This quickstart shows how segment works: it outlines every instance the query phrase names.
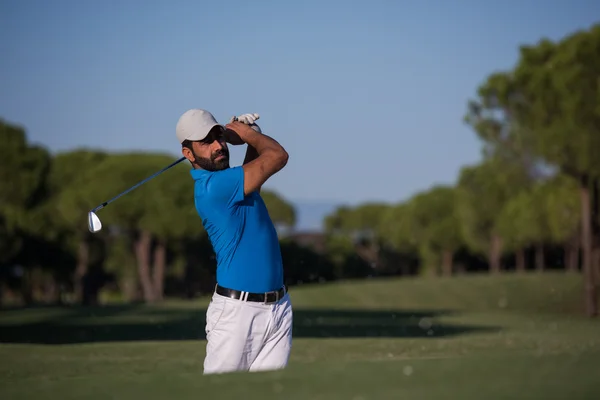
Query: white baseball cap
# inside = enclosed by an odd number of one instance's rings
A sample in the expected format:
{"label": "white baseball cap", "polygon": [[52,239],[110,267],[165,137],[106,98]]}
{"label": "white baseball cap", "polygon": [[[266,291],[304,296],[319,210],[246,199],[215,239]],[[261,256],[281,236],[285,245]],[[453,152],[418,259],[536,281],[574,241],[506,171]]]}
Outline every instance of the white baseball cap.
{"label": "white baseball cap", "polygon": [[180,143],[181,143],[185,140],[197,141],[206,138],[211,129],[217,126],[223,126],[219,124],[211,113],[202,109],[190,109],[181,115],[176,126],[176,136]]}

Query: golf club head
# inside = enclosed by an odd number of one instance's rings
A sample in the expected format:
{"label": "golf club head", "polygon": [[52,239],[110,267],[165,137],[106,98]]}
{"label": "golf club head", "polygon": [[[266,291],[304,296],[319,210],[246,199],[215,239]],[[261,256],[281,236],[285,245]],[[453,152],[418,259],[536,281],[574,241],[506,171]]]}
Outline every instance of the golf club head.
{"label": "golf club head", "polygon": [[95,233],[101,230],[102,228],[102,224],[99,218],[96,214],[95,212],[91,211],[88,214],[88,227],[90,231],[90,232]]}

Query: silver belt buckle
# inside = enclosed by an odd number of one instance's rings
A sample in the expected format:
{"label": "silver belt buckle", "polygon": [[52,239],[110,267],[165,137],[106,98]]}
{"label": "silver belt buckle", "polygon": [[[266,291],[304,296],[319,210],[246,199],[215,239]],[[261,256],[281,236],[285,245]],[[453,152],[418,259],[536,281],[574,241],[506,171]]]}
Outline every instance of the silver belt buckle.
{"label": "silver belt buckle", "polygon": [[271,291],[269,292],[265,292],[264,295],[265,296],[264,300],[264,304],[268,304],[268,294],[275,293],[275,298],[276,296],[275,302],[278,301],[278,292],[276,291]]}

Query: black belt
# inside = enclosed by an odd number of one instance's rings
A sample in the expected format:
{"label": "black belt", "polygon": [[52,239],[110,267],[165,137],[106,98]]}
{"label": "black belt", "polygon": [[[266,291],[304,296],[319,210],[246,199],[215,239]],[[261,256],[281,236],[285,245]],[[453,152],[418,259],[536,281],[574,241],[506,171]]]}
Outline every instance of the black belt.
{"label": "black belt", "polygon": [[285,286],[278,290],[264,293],[256,293],[248,292],[225,288],[217,284],[215,291],[219,295],[238,300],[254,302],[267,303],[271,303],[279,301],[286,293],[286,289]]}

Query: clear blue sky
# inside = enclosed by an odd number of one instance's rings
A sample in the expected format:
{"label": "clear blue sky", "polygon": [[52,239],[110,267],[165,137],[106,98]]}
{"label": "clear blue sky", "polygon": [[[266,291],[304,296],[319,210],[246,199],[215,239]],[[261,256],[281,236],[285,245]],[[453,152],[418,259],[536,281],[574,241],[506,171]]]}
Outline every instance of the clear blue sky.
{"label": "clear blue sky", "polygon": [[[178,116],[189,108],[207,108],[223,123],[233,114],[258,112],[263,130],[280,141],[290,153],[290,164],[267,185],[293,201],[333,201],[353,204],[366,201],[399,201],[436,183],[454,183],[461,166],[478,161],[480,148],[473,132],[461,122],[467,101],[488,73],[514,65],[519,44],[536,42],[543,36],[555,39],[600,20],[600,1],[510,0],[501,2],[464,0],[332,1],[125,1],[5,0],[0,3],[0,117],[25,126],[31,140],[45,145],[53,152],[92,146],[112,150],[149,150],[180,154],[174,131]],[[232,150],[233,164],[241,163],[243,151],[239,147]]]}

